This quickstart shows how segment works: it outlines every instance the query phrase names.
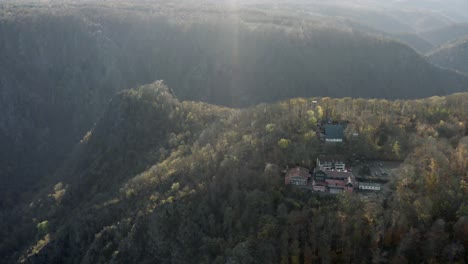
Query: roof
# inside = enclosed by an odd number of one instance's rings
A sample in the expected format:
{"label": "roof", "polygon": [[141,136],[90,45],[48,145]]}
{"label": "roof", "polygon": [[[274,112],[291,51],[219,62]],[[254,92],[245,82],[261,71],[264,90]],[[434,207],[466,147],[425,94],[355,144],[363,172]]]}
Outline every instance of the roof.
{"label": "roof", "polygon": [[352,179],[353,175],[351,172],[345,171],[324,171],[324,172],[327,176],[327,177],[331,178],[348,179],[350,176]]}
{"label": "roof", "polygon": [[288,171],[286,175],[286,177],[293,177],[297,176],[305,178],[308,178],[310,175],[309,169],[301,167],[296,167],[289,170]]}
{"label": "roof", "polygon": [[325,132],[326,138],[331,139],[343,139],[344,135],[344,126],[342,125],[338,125],[329,124],[325,125]]}
{"label": "roof", "polygon": [[363,182],[359,182],[359,185],[371,186],[376,187],[380,187],[381,185],[377,183]]}
{"label": "roof", "polygon": [[318,158],[319,161],[322,162],[344,162],[345,159],[344,158],[342,155],[320,155]]}
{"label": "roof", "polygon": [[346,185],[349,184],[356,185],[357,182],[356,181],[354,178],[355,177],[349,177],[347,182]]}

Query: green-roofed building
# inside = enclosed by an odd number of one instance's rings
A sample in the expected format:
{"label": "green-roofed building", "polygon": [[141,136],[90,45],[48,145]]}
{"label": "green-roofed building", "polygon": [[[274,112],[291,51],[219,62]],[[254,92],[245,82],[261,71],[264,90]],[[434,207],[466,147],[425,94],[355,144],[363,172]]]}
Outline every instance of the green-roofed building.
{"label": "green-roofed building", "polygon": [[338,124],[329,124],[325,125],[325,141],[328,142],[343,142],[344,132],[344,125]]}

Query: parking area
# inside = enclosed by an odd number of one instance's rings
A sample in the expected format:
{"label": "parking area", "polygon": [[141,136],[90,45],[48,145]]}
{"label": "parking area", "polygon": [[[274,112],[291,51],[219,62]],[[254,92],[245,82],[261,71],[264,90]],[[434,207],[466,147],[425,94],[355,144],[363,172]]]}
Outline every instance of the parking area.
{"label": "parking area", "polygon": [[377,197],[381,197],[387,193],[391,192],[388,184],[392,178],[396,175],[397,170],[401,164],[401,162],[385,161],[371,161],[367,162],[364,162],[360,164],[353,167],[353,173],[359,181],[371,182],[380,183],[382,188],[381,191],[375,192],[371,191],[359,192],[363,199],[376,199]]}
{"label": "parking area", "polygon": [[385,161],[371,161],[369,162],[365,162],[353,167],[353,173],[356,177],[369,179],[369,180],[373,179],[378,180],[388,180],[394,175],[395,171],[401,164],[401,162]]}

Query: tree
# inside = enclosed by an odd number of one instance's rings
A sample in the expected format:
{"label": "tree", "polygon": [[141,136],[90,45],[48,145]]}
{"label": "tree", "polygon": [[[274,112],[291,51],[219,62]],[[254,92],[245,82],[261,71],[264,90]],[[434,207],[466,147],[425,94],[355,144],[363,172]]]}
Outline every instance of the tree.
{"label": "tree", "polygon": [[278,142],[278,146],[283,149],[287,149],[289,146],[291,142],[289,139],[280,139]]}
{"label": "tree", "polygon": [[49,222],[46,220],[37,224],[37,235],[42,238],[42,237],[48,233],[49,233]]}
{"label": "tree", "polygon": [[400,145],[398,141],[395,141],[392,146],[392,151],[399,159],[401,156],[401,149]]}
{"label": "tree", "polygon": [[317,107],[316,105],[316,110],[315,112],[318,119],[323,119],[323,109],[322,107],[318,105]]}

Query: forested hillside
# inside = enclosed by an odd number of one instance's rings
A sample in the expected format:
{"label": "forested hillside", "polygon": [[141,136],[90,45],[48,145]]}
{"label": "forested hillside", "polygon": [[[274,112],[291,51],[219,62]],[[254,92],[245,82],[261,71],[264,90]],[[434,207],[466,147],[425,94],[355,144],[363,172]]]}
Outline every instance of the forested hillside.
{"label": "forested hillside", "polygon": [[[466,19],[456,8],[444,7],[438,12],[413,7],[408,0],[401,4],[409,9],[396,9],[394,3],[370,0],[328,1],[263,1],[165,0],[59,1],[14,0],[0,3],[0,263],[288,263],[468,263],[468,76],[452,70],[464,71],[462,44],[439,49],[427,59],[403,43],[411,44],[421,53],[437,44],[417,33]],[[285,186],[283,171],[291,165],[312,168],[319,154],[342,154],[350,166],[381,160],[401,164],[380,193],[372,198],[358,194],[322,195]],[[320,124],[336,122],[346,125],[344,144],[325,144],[320,138]],[[445,6],[439,0],[432,0],[430,8]],[[437,40],[437,31],[430,31]]]}
{"label": "forested hillside", "polygon": [[[296,10],[305,10],[318,16],[328,16],[344,18],[352,20],[380,31],[392,34],[399,33],[418,33],[441,28],[456,23],[468,22],[468,16],[464,10],[468,9],[468,4],[463,0],[406,0],[393,1],[371,0],[331,0],[327,1],[313,0],[289,0],[287,1],[275,1],[279,7],[290,6]],[[263,2],[265,7],[271,6],[271,1],[250,1],[253,2]]]}
{"label": "forested hillside", "polygon": [[[103,116],[75,149],[69,160],[57,172],[38,196],[0,218],[1,234],[0,253],[6,263],[311,263],[395,263],[464,263],[466,259],[468,218],[468,127],[468,93],[410,101],[368,100],[364,99],[298,98],[271,104],[262,104],[243,110],[236,110],[195,102],[180,102],[161,81],[121,93],[114,98]],[[366,200],[355,194],[323,196],[284,186],[280,171],[288,164],[309,165],[324,148],[315,131],[317,122],[322,119],[345,120],[349,121],[346,136],[358,131],[359,138],[349,136],[346,144],[327,150],[345,154],[347,158],[404,160],[390,187],[390,193],[378,199]]]}
{"label": "forested hillside", "polygon": [[421,33],[422,37],[426,39],[432,43],[435,47],[440,46],[447,43],[452,42],[457,40],[468,36],[468,23],[457,23],[429,31]]}
{"label": "forested hillside", "polygon": [[391,35],[391,37],[402,42],[403,43],[411,47],[417,51],[421,54],[425,54],[429,52],[434,48],[434,44],[427,40],[417,34],[405,33],[398,33],[400,34],[395,34]]}
{"label": "forested hillside", "polygon": [[467,74],[468,74],[468,35],[463,39],[462,39],[448,43],[428,54],[428,59],[434,64],[444,68],[450,69]]}
{"label": "forested hillside", "polygon": [[41,177],[52,172],[102,113],[108,101],[117,91],[159,79],[165,79],[179,99],[198,100],[228,106],[244,106],[299,96],[314,96],[398,98],[417,98],[466,90],[468,86],[467,78],[432,66],[412,50],[402,44],[354,30],[344,24],[329,19],[317,20],[306,15],[244,7],[217,8],[209,5],[195,5],[179,6],[170,1],[156,5],[43,5],[25,5],[3,4],[0,13],[0,141],[2,147],[0,151],[1,178],[4,183],[2,193],[30,188]]}

